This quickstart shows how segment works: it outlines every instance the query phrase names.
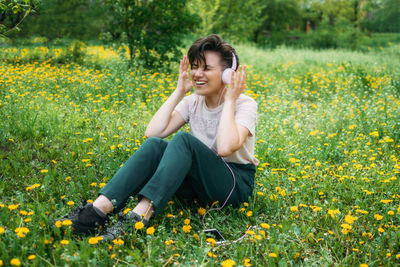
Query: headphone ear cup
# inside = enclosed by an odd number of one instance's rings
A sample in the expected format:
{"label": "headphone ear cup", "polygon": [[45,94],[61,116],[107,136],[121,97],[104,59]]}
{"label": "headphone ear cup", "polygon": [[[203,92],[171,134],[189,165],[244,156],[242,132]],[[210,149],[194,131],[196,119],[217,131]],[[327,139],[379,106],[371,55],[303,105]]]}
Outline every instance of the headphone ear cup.
{"label": "headphone ear cup", "polygon": [[229,68],[228,68],[224,70],[222,74],[222,82],[225,84],[230,84],[231,82],[231,78],[232,74],[234,71],[233,69]]}

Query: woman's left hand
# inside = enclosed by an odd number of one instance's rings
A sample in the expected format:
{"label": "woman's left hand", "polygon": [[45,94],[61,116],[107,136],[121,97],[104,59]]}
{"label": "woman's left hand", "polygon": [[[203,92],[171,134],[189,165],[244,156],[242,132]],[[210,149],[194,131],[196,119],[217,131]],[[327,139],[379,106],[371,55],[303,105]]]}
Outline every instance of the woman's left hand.
{"label": "woman's left hand", "polygon": [[232,73],[231,82],[232,83],[228,85],[227,92],[225,95],[225,100],[232,100],[236,101],[236,100],[244,90],[246,85],[245,83],[246,81],[246,66],[239,66],[238,70],[237,71]]}

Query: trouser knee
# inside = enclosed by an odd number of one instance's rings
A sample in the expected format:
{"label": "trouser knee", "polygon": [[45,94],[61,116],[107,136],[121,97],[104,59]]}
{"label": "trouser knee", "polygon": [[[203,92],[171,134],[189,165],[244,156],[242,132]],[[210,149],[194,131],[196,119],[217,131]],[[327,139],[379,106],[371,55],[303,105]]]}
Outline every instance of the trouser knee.
{"label": "trouser knee", "polygon": [[158,137],[148,137],[141,145],[141,147],[145,147],[156,148],[162,147],[164,142],[165,142],[164,140]]}
{"label": "trouser knee", "polygon": [[191,138],[195,138],[192,135],[186,132],[177,132],[173,137],[170,142],[171,144],[176,143],[180,143],[189,144]]}

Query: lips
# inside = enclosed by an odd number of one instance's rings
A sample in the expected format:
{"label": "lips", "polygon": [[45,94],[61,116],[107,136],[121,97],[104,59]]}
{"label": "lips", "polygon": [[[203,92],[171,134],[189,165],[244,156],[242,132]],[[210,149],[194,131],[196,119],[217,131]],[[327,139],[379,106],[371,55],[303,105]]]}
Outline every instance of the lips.
{"label": "lips", "polygon": [[206,84],[206,82],[204,81],[197,81],[194,83],[198,86],[201,86]]}

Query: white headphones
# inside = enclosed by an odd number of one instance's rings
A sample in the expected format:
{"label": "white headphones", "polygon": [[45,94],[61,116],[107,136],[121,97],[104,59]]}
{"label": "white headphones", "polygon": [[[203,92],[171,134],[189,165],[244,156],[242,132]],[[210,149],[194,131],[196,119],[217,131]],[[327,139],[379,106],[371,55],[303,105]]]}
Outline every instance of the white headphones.
{"label": "white headphones", "polygon": [[229,84],[231,83],[231,79],[232,73],[233,72],[236,70],[237,64],[236,57],[234,53],[232,52],[233,57],[232,60],[232,64],[231,68],[228,68],[223,71],[221,79],[224,84]]}

